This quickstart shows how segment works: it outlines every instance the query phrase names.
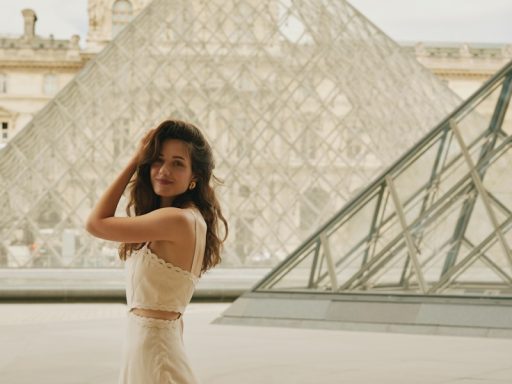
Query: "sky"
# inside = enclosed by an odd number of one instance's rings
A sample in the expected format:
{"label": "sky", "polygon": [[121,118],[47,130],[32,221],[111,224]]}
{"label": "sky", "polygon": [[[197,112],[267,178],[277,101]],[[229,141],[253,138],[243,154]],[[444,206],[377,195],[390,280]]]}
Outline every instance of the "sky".
{"label": "sky", "polygon": [[[383,31],[393,39],[399,41],[491,43],[512,43],[512,0],[350,0],[350,3],[358,9]],[[87,0],[0,0],[0,35],[20,35],[23,30],[21,12],[22,8],[33,8],[38,16],[36,34],[48,37],[51,33],[57,38],[68,38],[75,34],[81,35],[81,46],[85,44],[87,29]]]}

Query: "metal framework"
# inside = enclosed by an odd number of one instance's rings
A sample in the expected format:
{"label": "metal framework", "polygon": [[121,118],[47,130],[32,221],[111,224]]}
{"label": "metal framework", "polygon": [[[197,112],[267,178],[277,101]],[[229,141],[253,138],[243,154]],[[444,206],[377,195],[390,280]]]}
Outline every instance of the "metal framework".
{"label": "metal framework", "polygon": [[487,295],[510,296],[512,292],[512,255],[510,246],[512,242],[512,114],[509,107],[512,91],[512,63],[510,63],[370,185],[350,202],[254,288],[255,292],[278,291],[292,292],[379,293],[437,295]]}
{"label": "metal framework", "polygon": [[[193,121],[204,130],[215,151],[218,176],[225,181],[219,193],[231,229],[224,255],[224,266],[273,265],[283,259],[359,189],[395,160],[400,148],[408,148],[460,102],[450,90],[344,0],[155,0],[128,26],[0,152],[0,266],[13,268],[36,267],[118,267],[116,244],[95,240],[84,231],[83,224],[95,200],[129,157],[144,132],[169,116]],[[368,258],[372,260],[378,249],[368,249]],[[126,201],[121,201],[119,214],[123,213]]]}

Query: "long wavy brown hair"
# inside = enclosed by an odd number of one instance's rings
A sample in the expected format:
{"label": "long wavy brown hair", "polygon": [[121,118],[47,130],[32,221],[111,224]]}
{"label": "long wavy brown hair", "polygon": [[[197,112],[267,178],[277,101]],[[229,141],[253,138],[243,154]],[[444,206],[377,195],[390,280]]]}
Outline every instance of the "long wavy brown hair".
{"label": "long wavy brown hair", "polygon": [[[184,141],[188,145],[192,168],[192,172],[196,178],[196,187],[175,198],[172,206],[182,208],[194,205],[199,209],[207,225],[205,253],[201,270],[201,274],[218,264],[221,260],[222,245],[228,234],[228,224],[222,213],[220,205],[216,197],[214,186],[220,184],[220,180],[213,175],[214,161],[211,147],[199,129],[191,123],[178,120],[165,120],[153,132],[139,157],[139,161],[136,172],[129,184],[130,197],[126,209],[128,216],[145,214],[160,208],[160,197],[154,193],[150,178],[150,170],[152,163],[158,159],[163,143],[169,139],[176,139]],[[121,243],[119,250],[120,259],[125,260],[132,251],[142,248],[143,243]],[[220,236],[221,223],[223,227],[223,237]]]}

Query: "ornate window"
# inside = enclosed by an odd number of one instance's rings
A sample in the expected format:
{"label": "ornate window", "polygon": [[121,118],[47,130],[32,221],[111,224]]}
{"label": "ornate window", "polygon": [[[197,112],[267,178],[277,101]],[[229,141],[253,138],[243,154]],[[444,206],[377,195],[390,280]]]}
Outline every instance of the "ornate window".
{"label": "ornate window", "polygon": [[1,121],[1,137],[2,141],[6,141],[8,139],[9,133],[9,123],[5,121]]}
{"label": "ornate window", "polygon": [[46,95],[54,95],[58,90],[58,80],[57,75],[53,74],[47,74],[44,76],[43,83],[43,93]]}
{"label": "ornate window", "polygon": [[126,0],[118,0],[113,4],[112,13],[112,37],[114,37],[131,21],[133,14],[133,7],[130,1]]}

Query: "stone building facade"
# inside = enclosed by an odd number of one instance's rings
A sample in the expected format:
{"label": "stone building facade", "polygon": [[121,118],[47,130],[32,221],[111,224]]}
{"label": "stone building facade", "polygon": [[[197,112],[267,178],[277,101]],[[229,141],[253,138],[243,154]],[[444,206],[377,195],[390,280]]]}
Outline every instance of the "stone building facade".
{"label": "stone building facade", "polygon": [[115,37],[119,31],[131,21],[151,0],[88,0],[88,23],[87,46],[86,51],[96,53],[105,47],[111,39]]}
{"label": "stone building facade", "polygon": [[512,59],[512,41],[510,44],[446,43],[433,43],[420,42],[416,43],[406,43],[402,44],[405,50],[416,56],[417,60],[438,77],[447,83],[450,88],[454,91],[463,99],[465,99],[475,92],[481,85],[507,63]]}
{"label": "stone building facade", "polygon": [[87,60],[87,56],[81,50],[79,44],[79,35],[74,35],[69,40],[55,39],[52,35],[43,38],[36,33],[37,16],[33,10],[27,9],[22,11],[24,27],[23,35],[14,37],[0,36],[0,114],[1,132],[0,143],[5,143],[22,127],[31,120],[35,113],[44,107],[64,85],[68,83],[83,66]]}

